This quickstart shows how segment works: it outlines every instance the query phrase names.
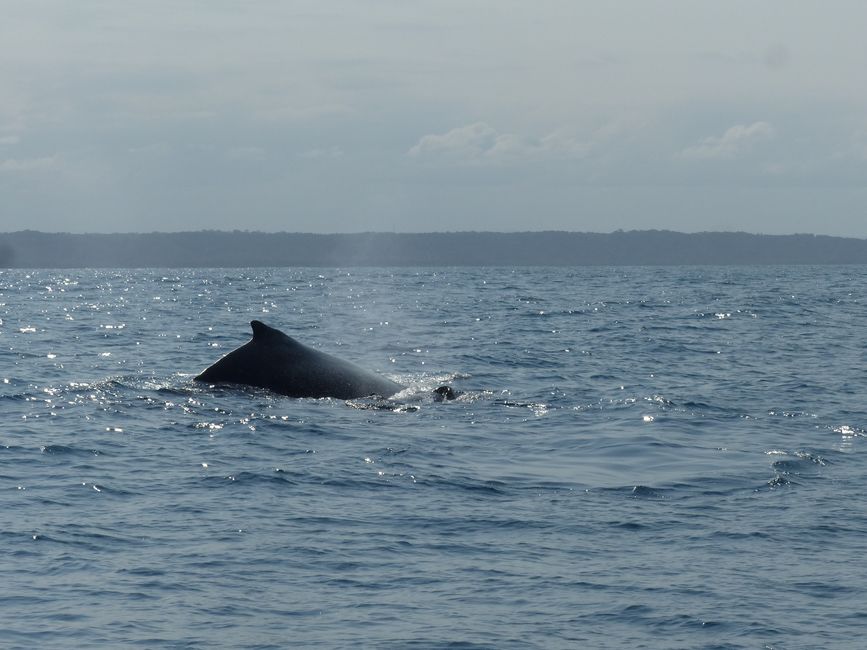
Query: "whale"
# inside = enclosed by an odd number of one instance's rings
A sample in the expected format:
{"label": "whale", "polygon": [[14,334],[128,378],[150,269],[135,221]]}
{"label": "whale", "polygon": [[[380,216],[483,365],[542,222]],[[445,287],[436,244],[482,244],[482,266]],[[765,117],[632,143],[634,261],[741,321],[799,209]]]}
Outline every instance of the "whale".
{"label": "whale", "polygon": [[302,344],[286,334],[257,320],[250,322],[253,334],[250,341],[225,355],[193,379],[213,385],[227,383],[264,388],[286,396],[298,398],[334,398],[346,400],[372,396],[388,398],[404,389],[401,385],[355,364]]}

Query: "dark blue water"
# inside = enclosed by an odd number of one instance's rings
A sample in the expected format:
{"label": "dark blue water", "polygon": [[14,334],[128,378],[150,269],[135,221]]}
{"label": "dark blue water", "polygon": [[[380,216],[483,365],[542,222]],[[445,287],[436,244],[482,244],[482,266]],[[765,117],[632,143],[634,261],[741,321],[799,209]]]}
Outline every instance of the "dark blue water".
{"label": "dark blue water", "polygon": [[[0,274],[0,647],[285,648],[851,648],[867,633],[867,440],[867,267],[591,268],[586,269],[5,271]],[[397,400],[296,400],[252,389],[211,388],[192,382],[193,375],[249,338],[252,318],[411,386]],[[465,392],[455,403],[434,403],[428,391],[445,382]]]}

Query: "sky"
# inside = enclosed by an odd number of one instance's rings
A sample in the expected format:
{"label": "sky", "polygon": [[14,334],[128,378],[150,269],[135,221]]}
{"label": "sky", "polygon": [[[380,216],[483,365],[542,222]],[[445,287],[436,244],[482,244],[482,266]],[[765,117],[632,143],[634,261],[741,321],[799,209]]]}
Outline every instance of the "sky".
{"label": "sky", "polygon": [[0,231],[139,232],[213,229],[306,232],[387,232],[667,229],[689,232],[724,230],[774,234],[807,233],[867,237],[867,4],[861,0],[712,0],[233,0],[0,0]]}

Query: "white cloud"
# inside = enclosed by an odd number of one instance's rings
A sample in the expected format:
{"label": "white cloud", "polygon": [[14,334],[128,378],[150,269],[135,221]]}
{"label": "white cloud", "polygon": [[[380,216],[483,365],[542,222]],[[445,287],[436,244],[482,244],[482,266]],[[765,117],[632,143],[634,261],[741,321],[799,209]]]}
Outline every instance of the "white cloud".
{"label": "white cloud", "polygon": [[494,129],[484,122],[478,122],[453,129],[443,134],[432,134],[423,136],[416,145],[408,151],[408,155],[414,157],[438,156],[468,161],[480,159],[495,146],[498,135]]}
{"label": "white cloud", "polygon": [[500,133],[485,122],[477,122],[453,129],[445,133],[424,135],[406,154],[411,157],[445,161],[461,164],[501,164],[531,162],[553,158],[578,158],[586,156],[592,147],[592,141],[604,138],[607,134],[594,133],[587,142],[564,131],[557,131],[536,140],[512,133]]}
{"label": "white cloud", "polygon": [[58,163],[57,155],[49,157],[44,157],[28,159],[11,159],[0,160],[0,172],[5,173],[22,173],[46,170],[56,167]]}
{"label": "white cloud", "polygon": [[757,142],[772,138],[776,132],[768,122],[759,121],[749,125],[736,125],[731,127],[721,136],[711,136],[703,139],[697,145],[681,150],[680,155],[686,158],[699,159],[732,159],[753,146]]}

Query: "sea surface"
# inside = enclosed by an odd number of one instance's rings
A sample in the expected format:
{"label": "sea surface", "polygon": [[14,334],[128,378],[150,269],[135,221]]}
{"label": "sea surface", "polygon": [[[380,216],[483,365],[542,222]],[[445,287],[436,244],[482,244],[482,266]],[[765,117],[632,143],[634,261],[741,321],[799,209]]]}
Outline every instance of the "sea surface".
{"label": "sea surface", "polygon": [[[861,266],[607,268],[5,270],[0,279],[0,648],[858,648],[867,636],[867,269]],[[409,387],[392,399],[292,399],[258,389],[198,384],[194,375],[250,338],[250,320],[260,319],[307,344],[377,371]],[[446,383],[463,393],[453,402],[436,403],[430,390]]]}

